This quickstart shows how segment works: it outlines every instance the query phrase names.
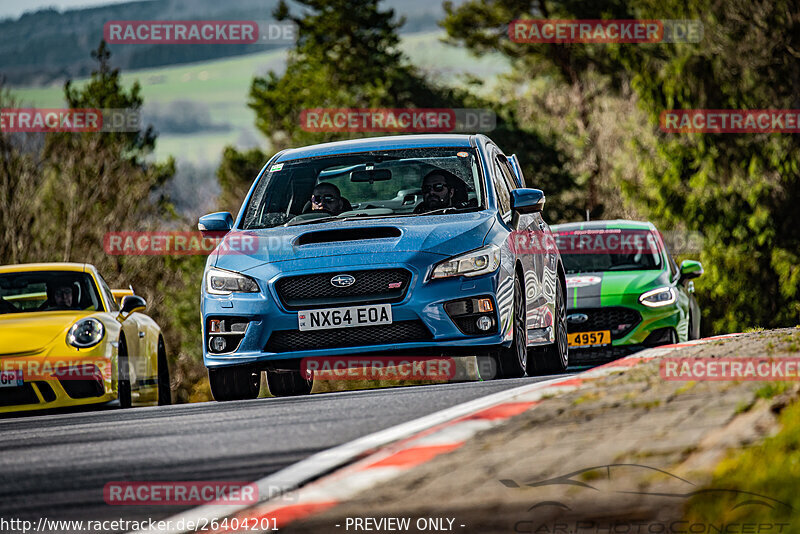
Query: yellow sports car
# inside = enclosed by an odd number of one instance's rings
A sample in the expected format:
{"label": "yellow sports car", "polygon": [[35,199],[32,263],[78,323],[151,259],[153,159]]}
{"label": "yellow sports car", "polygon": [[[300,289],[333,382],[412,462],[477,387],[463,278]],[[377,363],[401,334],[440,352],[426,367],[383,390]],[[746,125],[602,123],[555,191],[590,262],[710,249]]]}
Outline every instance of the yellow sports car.
{"label": "yellow sports car", "polygon": [[42,263],[7,266],[0,266],[0,413],[58,408],[73,406],[110,403],[125,408],[133,405],[170,404],[170,381],[165,346],[159,325],[142,312],[146,306],[145,300],[130,290],[111,290],[93,265],[78,263]]}

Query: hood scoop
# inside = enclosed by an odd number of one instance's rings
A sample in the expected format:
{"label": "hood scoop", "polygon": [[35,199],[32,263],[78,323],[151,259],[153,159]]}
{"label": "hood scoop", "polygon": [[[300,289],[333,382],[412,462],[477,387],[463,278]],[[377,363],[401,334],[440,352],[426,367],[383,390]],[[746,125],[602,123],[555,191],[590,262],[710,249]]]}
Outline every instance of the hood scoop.
{"label": "hood scoop", "polygon": [[326,243],[378,239],[385,239],[398,238],[402,235],[400,229],[393,227],[362,227],[358,228],[352,228],[325,230],[308,232],[301,235],[295,240],[295,246]]}

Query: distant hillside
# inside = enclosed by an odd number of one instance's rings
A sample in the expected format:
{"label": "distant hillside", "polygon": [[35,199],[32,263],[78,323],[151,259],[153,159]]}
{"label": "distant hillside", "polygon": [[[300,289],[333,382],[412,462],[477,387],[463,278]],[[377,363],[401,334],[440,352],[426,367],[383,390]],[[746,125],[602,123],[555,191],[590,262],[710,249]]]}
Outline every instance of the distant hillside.
{"label": "distant hillside", "polygon": [[[0,75],[11,85],[44,85],[54,81],[87,76],[95,65],[89,54],[102,39],[104,23],[114,20],[271,20],[277,0],[160,0],[156,1],[140,1],[61,12],[51,9],[23,15],[18,20],[8,19],[0,21]],[[274,45],[117,45],[111,45],[114,65],[125,71],[130,70],[196,62],[268,51],[281,47]],[[405,16],[406,22],[400,33],[417,33],[437,29],[437,21],[444,15],[440,0],[386,0],[385,5],[394,9],[398,16]]]}

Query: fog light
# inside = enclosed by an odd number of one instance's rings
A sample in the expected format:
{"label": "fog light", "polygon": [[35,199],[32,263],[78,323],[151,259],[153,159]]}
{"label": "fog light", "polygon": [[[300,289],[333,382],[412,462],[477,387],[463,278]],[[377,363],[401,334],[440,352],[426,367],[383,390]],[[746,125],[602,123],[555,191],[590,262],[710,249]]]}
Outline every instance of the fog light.
{"label": "fog light", "polygon": [[220,336],[215,336],[210,338],[209,345],[212,351],[217,352],[223,352],[225,349],[227,344],[225,338]]}
{"label": "fog light", "polygon": [[487,316],[482,316],[477,320],[476,324],[479,329],[483,331],[487,331],[491,329],[493,325],[493,319]]}
{"label": "fog light", "polygon": [[487,298],[477,300],[478,305],[477,307],[479,312],[490,312],[494,310],[492,300]]}

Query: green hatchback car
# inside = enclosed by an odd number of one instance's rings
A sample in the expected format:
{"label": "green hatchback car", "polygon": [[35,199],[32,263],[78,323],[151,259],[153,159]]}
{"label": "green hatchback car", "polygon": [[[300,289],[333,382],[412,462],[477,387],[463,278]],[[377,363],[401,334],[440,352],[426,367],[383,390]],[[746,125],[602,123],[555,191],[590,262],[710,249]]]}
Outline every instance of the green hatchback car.
{"label": "green hatchback car", "polygon": [[702,264],[687,259],[678,267],[664,243],[661,235],[652,223],[623,220],[611,220],[552,225],[552,230],[566,271],[567,299],[567,323],[571,365],[585,365],[607,362],[646,348],[699,338],[701,314],[695,298],[693,279],[703,274]]}

